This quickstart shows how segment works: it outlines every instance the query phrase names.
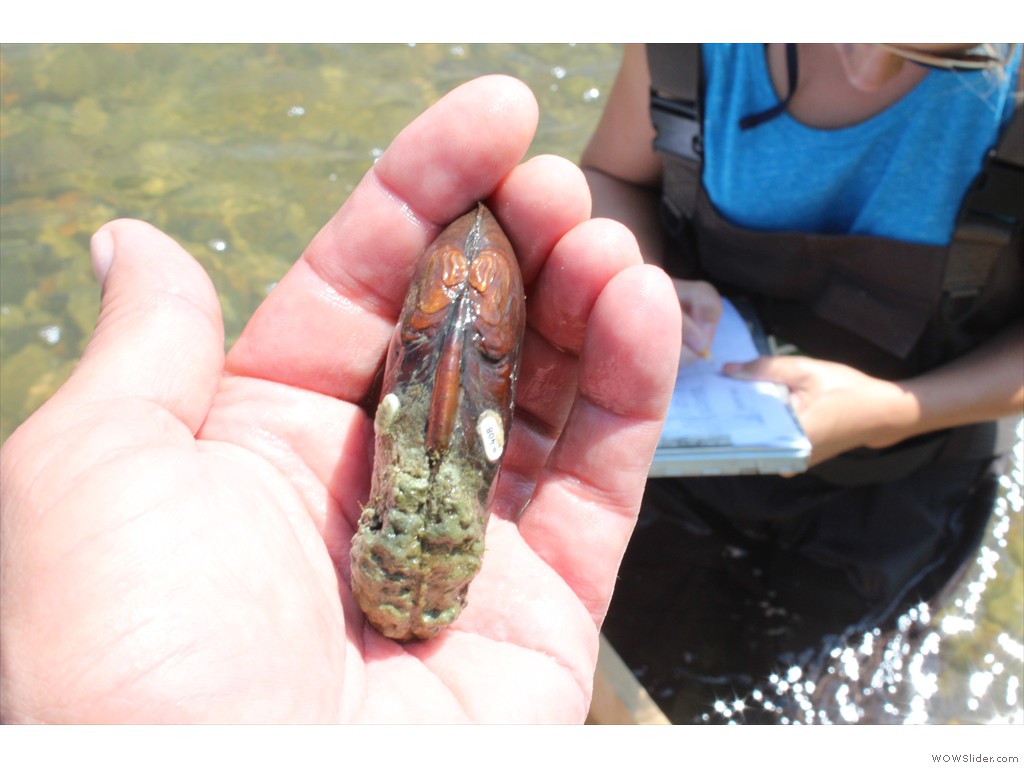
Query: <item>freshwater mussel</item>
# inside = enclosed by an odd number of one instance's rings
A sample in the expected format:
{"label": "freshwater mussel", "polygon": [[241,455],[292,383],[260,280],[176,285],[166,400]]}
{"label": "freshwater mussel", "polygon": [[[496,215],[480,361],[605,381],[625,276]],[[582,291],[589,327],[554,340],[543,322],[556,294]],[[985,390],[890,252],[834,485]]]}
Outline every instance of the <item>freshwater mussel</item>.
{"label": "freshwater mussel", "polygon": [[509,433],[525,315],[522,277],[511,245],[491,212],[481,204],[449,225],[427,249],[418,264],[387,354],[380,400],[375,417],[375,449],[371,493],[352,543],[352,589],[368,621],[383,635],[401,641],[431,638],[455,620],[464,606],[469,585],[481,566],[488,510]]}

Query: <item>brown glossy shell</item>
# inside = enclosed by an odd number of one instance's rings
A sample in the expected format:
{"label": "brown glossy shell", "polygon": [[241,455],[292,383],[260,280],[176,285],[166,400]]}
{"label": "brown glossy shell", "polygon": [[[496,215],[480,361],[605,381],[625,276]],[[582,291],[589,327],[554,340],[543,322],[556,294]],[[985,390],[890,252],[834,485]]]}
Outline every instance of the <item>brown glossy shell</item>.
{"label": "brown glossy shell", "polygon": [[416,269],[389,352],[377,417],[373,486],[353,542],[352,588],[367,618],[382,634],[401,640],[432,637],[461,612],[470,580],[479,568],[489,499],[498,473],[511,422],[513,397],[525,317],[522,279],[512,246],[489,210],[482,204],[447,227],[425,252]]}

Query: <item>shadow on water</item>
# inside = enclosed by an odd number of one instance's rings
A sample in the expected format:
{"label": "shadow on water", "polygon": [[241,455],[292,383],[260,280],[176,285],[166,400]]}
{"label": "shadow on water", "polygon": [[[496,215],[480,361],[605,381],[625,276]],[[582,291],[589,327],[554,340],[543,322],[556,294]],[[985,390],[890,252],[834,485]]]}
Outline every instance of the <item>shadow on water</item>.
{"label": "shadow on water", "polygon": [[[143,218],[170,233],[208,270],[220,295],[229,346],[250,314],[401,128],[454,85],[489,71],[512,74],[529,83],[540,101],[541,123],[531,154],[554,153],[577,159],[601,112],[618,64],[618,48],[610,45],[72,46],[0,47],[0,355],[0,439],[5,438],[65,381],[91,332],[98,308],[98,293],[87,258],[89,237],[104,221],[123,216]],[[1021,481],[1020,447],[1014,469],[1006,478],[997,511],[965,578],[943,605],[912,607],[891,626],[838,635],[812,653],[780,657],[774,668],[715,679],[691,675],[695,665],[678,648],[646,649],[632,656],[630,637],[623,637],[619,649],[674,722],[1021,722],[1020,680],[1024,676]],[[763,607],[766,633],[794,618],[778,612],[768,596]],[[669,620],[656,601],[650,614]]]}

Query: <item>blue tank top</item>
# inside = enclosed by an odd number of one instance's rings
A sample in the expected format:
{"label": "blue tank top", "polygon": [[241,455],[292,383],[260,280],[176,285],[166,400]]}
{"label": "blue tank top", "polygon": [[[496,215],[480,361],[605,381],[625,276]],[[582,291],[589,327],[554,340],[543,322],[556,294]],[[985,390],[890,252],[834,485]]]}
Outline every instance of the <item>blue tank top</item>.
{"label": "blue tank top", "polygon": [[804,125],[786,113],[749,131],[739,129],[739,119],[777,104],[762,44],[719,44],[701,46],[706,76],[704,185],[717,210],[733,224],[752,229],[871,235],[937,245],[949,243],[964,193],[980,169],[984,157],[1013,113],[1012,93],[1021,56],[1018,45],[1006,77],[998,79],[985,72],[959,73],[931,70],[915,88],[894,105],[862,123],[839,129],[817,129]]}

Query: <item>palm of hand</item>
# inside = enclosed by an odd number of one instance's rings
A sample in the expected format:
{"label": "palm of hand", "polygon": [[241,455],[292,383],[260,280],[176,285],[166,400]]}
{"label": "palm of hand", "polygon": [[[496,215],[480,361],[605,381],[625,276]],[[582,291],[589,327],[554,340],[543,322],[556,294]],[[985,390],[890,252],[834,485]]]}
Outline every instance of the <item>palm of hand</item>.
{"label": "palm of hand", "polygon": [[[532,136],[533,104],[520,86],[499,79],[476,82],[444,99],[402,135],[260,309],[225,362],[216,296],[203,271],[170,240],[143,224],[123,221],[107,226],[116,244],[97,332],[73,378],[4,446],[3,716],[78,721],[581,720],[586,711],[600,623],[637,506],[674,376],[679,343],[678,309],[669,280],[638,264],[637,248],[619,231],[585,223],[589,199],[576,170],[545,157],[512,169]],[[367,628],[349,593],[348,548],[361,501],[367,499],[372,429],[361,402],[381,359],[416,255],[440,225],[488,195],[509,222],[531,297],[518,409],[488,535],[484,565],[458,623],[432,641],[401,646]],[[435,133],[476,108],[502,127],[438,143]],[[638,349],[632,341],[654,324],[667,330]],[[361,260],[373,231],[389,237]],[[422,171],[425,164],[448,170],[447,175]]]}
{"label": "palm of hand", "polygon": [[[567,658],[561,645],[536,646],[529,631],[545,619],[578,627],[592,620],[573,593],[525,543],[513,523],[495,518],[489,533],[487,562],[473,590],[473,601],[457,627],[431,643],[401,646],[367,628],[348,591],[347,550],[360,498],[365,499],[367,419],[358,407],[263,382],[225,379],[198,439],[149,405],[127,419],[121,403],[115,415],[99,410],[80,425],[88,436],[74,451],[81,467],[62,465],[60,477],[89,477],[87,484],[71,482],[47,518],[67,519],[60,505],[75,505],[79,529],[59,532],[68,543],[47,569],[51,578],[36,585],[36,597],[60,613],[47,657],[64,659],[67,698],[89,697],[92,720],[193,720],[200,702],[204,719],[228,721],[416,720],[503,719],[501,704],[527,684],[539,694],[534,702],[541,708],[519,715],[532,720],[563,719],[566,713],[542,708],[569,692],[583,705],[588,647],[580,659]],[[131,425],[133,434],[115,436],[132,450],[104,451],[105,430]],[[488,567],[493,560],[514,561],[514,584]],[[91,484],[118,488],[116,498],[91,496]],[[272,424],[260,423],[263,413],[289,414]],[[396,707],[389,694],[405,691],[405,709]],[[472,660],[485,658],[487,676],[483,681]],[[329,468],[346,452],[334,474]]]}

